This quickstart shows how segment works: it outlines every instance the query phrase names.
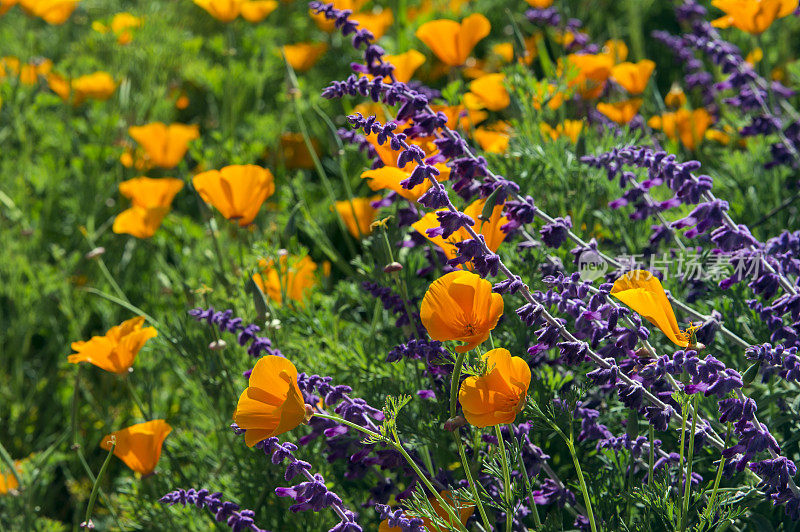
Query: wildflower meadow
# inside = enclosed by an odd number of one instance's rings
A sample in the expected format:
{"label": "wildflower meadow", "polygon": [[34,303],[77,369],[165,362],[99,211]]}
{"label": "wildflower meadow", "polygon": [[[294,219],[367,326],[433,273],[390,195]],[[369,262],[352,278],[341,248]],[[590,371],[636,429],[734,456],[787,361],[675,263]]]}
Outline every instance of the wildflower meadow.
{"label": "wildflower meadow", "polygon": [[471,531],[799,531],[800,525],[800,8],[795,0],[142,0],[0,0],[0,530],[17,531]]}

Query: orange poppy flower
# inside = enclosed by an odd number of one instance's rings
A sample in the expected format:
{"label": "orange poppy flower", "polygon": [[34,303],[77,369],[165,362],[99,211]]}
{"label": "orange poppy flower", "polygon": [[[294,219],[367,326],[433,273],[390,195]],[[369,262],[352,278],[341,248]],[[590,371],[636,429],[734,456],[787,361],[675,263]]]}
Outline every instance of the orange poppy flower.
{"label": "orange poppy flower", "polygon": [[282,49],[287,62],[295,71],[304,72],[312,68],[323,54],[327,51],[328,47],[327,43],[313,43],[308,42],[289,45],[284,45]]}
{"label": "orange poppy flower", "polygon": [[257,23],[263,20],[275,10],[278,6],[278,2],[274,0],[254,0],[244,2],[241,6],[241,16],[250,23]]}
{"label": "orange poppy flower", "polygon": [[351,19],[357,22],[359,28],[369,30],[373,35],[375,40],[380,39],[392,25],[394,21],[393,13],[391,9],[387,8],[383,8],[380,12],[376,13],[370,12],[363,12],[352,15]]}
{"label": "orange poppy flower", "polygon": [[[312,155],[307,146],[303,135],[299,133],[282,133],[280,139],[280,155],[288,168],[293,169],[299,168],[306,169],[314,168],[314,163]],[[319,154],[319,144],[315,139],[311,139],[312,146],[317,154]]]}
{"label": "orange poppy flower", "polygon": [[308,290],[317,283],[316,272],[317,264],[307,255],[300,258],[294,257],[290,258],[287,254],[282,254],[279,258],[279,266],[276,268],[273,260],[267,260],[263,259],[259,261],[260,273],[256,273],[252,278],[256,284],[267,297],[278,305],[282,305],[284,294],[289,299],[302,304]]}
{"label": "orange poppy flower", "polygon": [[677,85],[673,85],[670,90],[667,94],[664,99],[666,106],[675,109],[679,108],[684,106],[687,100],[686,96],[683,90]]}
{"label": "orange poppy flower", "polygon": [[628,48],[625,42],[621,40],[608,40],[604,45],[602,52],[609,55],[613,58],[615,63],[618,63],[626,60],[629,52]]}
{"label": "orange poppy flower", "polygon": [[128,130],[129,134],[146,152],[151,164],[164,168],[173,168],[179,164],[188,150],[188,144],[199,137],[199,127],[195,125],[187,125],[175,123],[168,126],[161,122],[156,122],[141,126],[131,126]]}
{"label": "orange poppy flower", "polygon": [[118,431],[113,432],[105,436],[100,443],[100,447],[108,452],[111,448],[113,442],[115,445],[113,454],[123,461],[129,468],[142,475],[149,475],[154,471],[160,458],[164,440],[173,429],[163,418],[151,421],[137,424]]}
{"label": "orange poppy flower", "polygon": [[[488,248],[495,253],[507,236],[500,228],[509,220],[502,215],[502,205],[496,205],[489,220],[485,222],[479,219],[484,207],[486,200],[480,199],[475,201],[465,208],[463,212],[475,221],[473,228],[476,232],[484,236]],[[454,244],[472,238],[465,228],[460,228],[446,239],[441,236],[432,237],[427,234],[427,230],[440,226],[435,212],[429,212],[418,221],[412,224],[413,228],[423,236],[441,248],[449,260],[457,257],[457,249]],[[471,268],[471,262],[466,265]]]}
{"label": "orange poppy flower", "polygon": [[213,170],[201,173],[193,177],[192,181],[195,188],[206,203],[210,203],[226,218],[230,220],[238,220],[239,225],[243,227],[252,223],[265,200],[275,192],[274,178],[270,170],[254,165],[231,165],[218,170]]}
{"label": "orange poppy flower", "polygon": [[544,9],[548,8],[553,4],[553,0],[525,0],[531,7],[538,9]]}
{"label": "orange poppy flower", "polygon": [[[455,510],[456,510],[462,525],[465,525],[474,512],[475,506],[459,506],[453,499],[452,493],[447,490],[442,490],[439,495]],[[449,513],[442,507],[437,498],[431,495],[428,499],[437,516],[445,523],[452,524]],[[379,526],[378,532],[401,532],[401,527],[389,527],[388,519],[381,522]],[[422,519],[425,529],[431,531],[440,529],[426,517],[422,517]]]}
{"label": "orange poppy flower", "polygon": [[501,73],[485,75],[469,83],[470,92],[464,94],[464,103],[467,108],[472,109],[480,109],[484,108],[493,111],[498,111],[504,109],[510,105],[510,97],[504,83],[505,75]]}
{"label": "orange poppy flower", "polygon": [[401,54],[384,56],[385,61],[395,66],[394,75],[397,81],[404,82],[410,81],[415,71],[424,63],[426,59],[424,55],[418,51],[413,49]]}
{"label": "orange poppy flower", "polygon": [[447,274],[432,283],[426,293],[421,304],[420,316],[423,324],[433,340],[443,341],[450,340],[465,342],[466,345],[457,346],[456,351],[460,353],[473,349],[487,339],[494,328],[503,312],[503,300],[501,294],[493,293],[491,283],[476,274],[467,271],[459,270]]}
{"label": "orange poppy flower", "polygon": [[651,128],[662,130],[666,136],[673,140],[679,140],[688,150],[694,150],[702,142],[705,132],[713,122],[713,117],[704,109],[697,109],[690,111],[687,109],[680,109],[671,113],[666,113],[659,116],[652,117],[648,120],[648,124]]}
{"label": "orange poppy flower", "polygon": [[630,94],[635,95],[641,94],[645,89],[655,67],[655,62],[646,59],[635,63],[625,62],[613,66],[611,70],[611,77]]}
{"label": "orange poppy flower", "polygon": [[611,74],[611,70],[614,64],[614,58],[607,54],[571,54],[567,56],[567,62],[571,71],[576,73],[575,77],[570,80],[568,84],[571,87],[576,87],[582,96],[586,99],[593,99],[600,95],[607,81]]}
{"label": "orange poppy flower", "polygon": [[[14,492],[19,487],[19,483],[13,473],[9,471],[10,472],[5,473],[0,470],[0,495],[4,495],[10,492]],[[14,464],[17,470],[17,472],[21,472],[21,468],[19,466],[20,461],[15,461]]]}
{"label": "orange poppy flower", "polygon": [[30,86],[37,83],[40,75],[44,76],[50,72],[53,64],[51,60],[47,59],[31,62],[21,66],[19,70],[19,80],[21,84]]}
{"label": "orange poppy flower", "polygon": [[68,356],[68,362],[76,364],[82,362],[88,362],[107,371],[120,374],[128,372],[132,366],[139,351],[148,340],[157,336],[157,330],[152,327],[142,327],[145,319],[142,315],[125,321],[119,325],[113,327],[103,336],[94,336],[88,341],[79,341],[71,343],[71,347],[76,353]]}
{"label": "orange poppy flower", "polygon": [[548,108],[554,111],[561,107],[567,96],[563,92],[559,91],[557,86],[555,84],[547,83],[538,83],[534,92],[533,101],[533,107],[537,110],[541,110],[543,104],[546,104]]}
{"label": "orange poppy flower", "polygon": [[4,79],[6,77],[10,75],[18,76],[20,69],[20,61],[17,57],[11,56],[6,56],[1,58],[0,59],[0,79]]}
{"label": "orange poppy flower", "polygon": [[473,133],[473,138],[476,140],[483,150],[489,153],[505,153],[508,149],[510,138],[510,129],[506,127],[498,127],[495,125],[484,128],[482,127],[476,128]]}
{"label": "orange poppy flower", "polygon": [[270,355],[258,360],[249,378],[248,386],[241,395],[233,415],[234,421],[241,429],[245,429],[245,444],[250,447],[267,438],[280,435],[297,427],[306,420],[306,409],[302,394],[297,383],[297,371],[294,365],[286,358]]}
{"label": "orange poppy flower", "polygon": [[4,14],[9,10],[15,5],[18,3],[18,0],[0,0],[0,17]]}
{"label": "orange poppy flower", "polygon": [[245,0],[194,0],[194,3],[205,10],[216,19],[222,22],[230,22],[236,19],[239,15]]}
{"label": "orange poppy flower", "polygon": [[29,13],[42,19],[50,25],[60,25],[67,21],[79,3],[79,0],[20,0],[19,3],[24,10]]}
{"label": "orange poppy flower", "polygon": [[480,376],[470,376],[462,382],[459,392],[459,399],[465,419],[472,425],[480,428],[513,423],[518,413],[523,409],[531,379],[531,372],[527,363],[521,357],[512,357],[507,349],[497,348],[489,351],[482,357],[486,364],[487,373]]}
{"label": "orange poppy flower", "polygon": [[540,128],[543,135],[554,141],[561,137],[569,138],[572,143],[576,144],[577,142],[583,127],[583,122],[578,120],[565,120],[554,128],[545,122],[540,123]]}
{"label": "orange poppy flower", "polygon": [[410,201],[415,202],[423,195],[427,192],[431,185],[428,179],[410,189],[405,189],[401,184],[402,181],[410,177],[412,171],[391,166],[383,166],[383,167],[362,172],[361,179],[368,179],[368,186],[374,191],[385,189],[392,190],[402,197]]}
{"label": "orange poppy flower", "polygon": [[607,103],[601,102],[596,105],[597,110],[611,120],[621,125],[628,124],[637,114],[643,102],[641,98],[636,98],[613,103]]}
{"label": "orange poppy flower", "polygon": [[689,347],[688,335],[679,329],[675,315],[670,303],[660,282],[652,273],[644,270],[633,270],[625,274],[615,281],[610,294],[622,302],[661,330],[672,342],[681,347]]}
{"label": "orange poppy flower", "polygon": [[431,49],[442,62],[450,66],[460,66],[464,64],[477,43],[490,33],[491,25],[487,18],[481,14],[475,13],[464,18],[461,23],[451,20],[443,19],[430,21],[420,26],[416,32],[416,36]]}
{"label": "orange poppy flower", "polygon": [[78,105],[87,99],[93,99],[103,101],[107,100],[116,90],[117,85],[109,73],[102,71],[79,77],[71,81],[71,86],[74,93],[73,105]]}
{"label": "orange poppy flower", "polygon": [[433,105],[431,107],[434,112],[443,112],[447,117],[447,126],[451,129],[459,128],[468,131],[485,120],[488,116],[487,111],[476,109],[467,109],[462,105],[455,106]]}
{"label": "orange poppy flower", "polygon": [[725,12],[725,16],[712,21],[712,25],[722,28],[733,26],[741,30],[754,35],[762,34],[777,18],[788,16],[798,7],[798,0],[713,0],[712,5]]}
{"label": "orange poppy flower", "polygon": [[[349,10],[355,15],[351,15],[351,19],[358,22],[356,13],[357,14],[361,7],[365,4],[367,0],[334,0],[332,1],[334,9],[343,10]],[[320,29],[329,33],[335,30],[335,24],[333,20],[328,19],[321,13],[318,14],[311,12],[310,15]]]}
{"label": "orange poppy flower", "polygon": [[154,235],[156,231],[160,226],[163,219],[169,211],[173,197],[183,188],[183,183],[180,179],[170,178],[155,179],[144,177],[139,177],[120,183],[119,188],[121,195],[132,199],[132,207],[120,213],[115,219],[112,229],[115,234],[129,234],[138,238],[148,238]]}
{"label": "orange poppy flower", "polygon": [[357,239],[371,234],[372,230],[371,225],[376,217],[377,210],[373,208],[371,204],[375,201],[379,200],[381,196],[373,196],[366,198],[352,198],[352,200],[337,201],[335,204],[335,209],[344,222],[350,234]]}

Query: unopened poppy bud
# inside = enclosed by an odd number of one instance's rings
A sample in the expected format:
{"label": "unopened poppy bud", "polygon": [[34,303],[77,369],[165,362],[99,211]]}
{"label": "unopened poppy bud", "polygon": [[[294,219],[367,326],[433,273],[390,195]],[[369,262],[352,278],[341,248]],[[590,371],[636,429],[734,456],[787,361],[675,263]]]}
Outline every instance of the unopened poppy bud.
{"label": "unopened poppy bud", "polygon": [[209,344],[209,349],[216,351],[220,351],[226,348],[227,344],[224,340],[220,339],[214,341]]}
{"label": "unopened poppy bud", "polygon": [[461,427],[466,425],[467,423],[466,419],[462,416],[456,416],[447,420],[444,424],[444,428],[446,431],[453,432],[457,429]]}
{"label": "unopened poppy bud", "polygon": [[388,273],[386,274],[402,271],[403,267],[400,263],[396,262],[392,262],[384,267],[383,269],[384,273]]}
{"label": "unopened poppy bud", "polygon": [[105,253],[105,248],[103,247],[97,247],[85,254],[85,258],[88,259],[93,259],[100,256]]}
{"label": "unopened poppy bud", "polygon": [[313,416],[314,414],[314,410],[312,406],[308,404],[305,404],[305,410],[304,421],[303,419],[304,424],[308,424]]}

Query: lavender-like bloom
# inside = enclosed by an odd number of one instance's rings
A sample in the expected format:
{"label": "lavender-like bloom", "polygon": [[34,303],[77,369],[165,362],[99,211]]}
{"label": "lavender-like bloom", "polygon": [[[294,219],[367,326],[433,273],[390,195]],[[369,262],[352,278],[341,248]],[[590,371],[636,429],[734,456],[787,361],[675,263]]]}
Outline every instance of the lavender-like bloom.
{"label": "lavender-like bloom", "polygon": [[546,478],[542,483],[540,488],[532,492],[535,504],[540,505],[555,504],[562,508],[567,504],[574,507],[575,501],[575,495],[569,489],[561,486],[552,479]]}
{"label": "lavender-like bloom", "polygon": [[188,311],[189,315],[198,321],[206,321],[210,326],[215,326],[222,332],[237,334],[237,342],[243,347],[249,344],[247,352],[253,357],[257,358],[264,355],[284,356],[279,350],[273,347],[270,338],[255,335],[261,328],[254,324],[244,325],[242,318],[233,317],[233,311],[229,309],[224,311],[216,311],[212,306],[207,309],[197,308]]}
{"label": "lavender-like bloom", "polygon": [[187,505],[193,505],[200,509],[205,508],[213,514],[217,522],[224,522],[234,532],[252,531],[257,532],[269,532],[260,528],[254,522],[255,513],[251,510],[240,510],[239,505],[228,501],[223,501],[221,492],[212,493],[206,489],[196,490],[192,488],[188,490],[178,489],[164,495],[158,502],[171,506],[176,504]]}

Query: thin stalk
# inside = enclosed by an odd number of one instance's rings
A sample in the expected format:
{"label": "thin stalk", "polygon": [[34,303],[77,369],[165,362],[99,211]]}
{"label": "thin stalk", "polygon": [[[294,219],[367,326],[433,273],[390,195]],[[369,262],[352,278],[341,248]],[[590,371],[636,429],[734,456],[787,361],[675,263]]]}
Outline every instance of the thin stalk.
{"label": "thin stalk", "polygon": [[[678,470],[679,470],[681,479],[684,475],[683,469],[685,446],[685,431],[688,412],[688,401],[683,400],[681,401],[682,409],[681,431],[680,448]],[[694,414],[692,418],[696,417]],[[681,518],[682,521],[682,515]]]}
{"label": "thin stalk", "polygon": [[122,378],[125,381],[126,387],[134,402],[141,412],[141,415],[146,417],[148,419],[152,418],[152,413],[150,409],[145,407],[145,406],[132,384],[128,375]]}
{"label": "thin stalk", "polygon": [[0,456],[8,469],[14,477],[17,482],[19,489],[23,486],[22,480],[20,476],[10,455],[2,444],[0,442]]}
{"label": "thin stalk", "polygon": [[495,433],[498,440],[498,446],[501,457],[503,473],[504,488],[504,492],[506,504],[506,515],[505,526],[506,532],[510,532],[512,529],[512,497],[510,475],[510,470],[506,453],[503,436],[499,425],[494,425]]}
{"label": "thin stalk", "polygon": [[[712,493],[706,508],[706,517],[710,526],[714,511],[716,498],[721,480],[726,460],[724,456],[721,456],[716,476],[712,490]],[[728,422],[725,442],[727,447],[731,432],[732,424]]]}
{"label": "thin stalk", "polygon": [[572,439],[572,434],[569,439],[565,439],[579,480],[590,525],[592,532],[597,532],[597,527],[593,513],[592,506],[585,480],[574,445]]}
{"label": "thin stalk", "polygon": [[89,499],[85,516],[84,523],[87,528],[91,527],[91,517],[98,494],[100,486],[100,482],[104,475],[110,463],[116,445],[116,441],[112,441],[112,444],[107,456],[95,480]]}
{"label": "thin stalk", "polygon": [[651,423],[649,426],[649,449],[648,472],[648,486],[652,486],[654,471],[654,429]]}
{"label": "thin stalk", "polygon": [[534,529],[539,530],[542,526],[542,524],[534,500],[532,487],[524,461],[522,454],[522,450],[521,445],[518,445],[518,451],[517,457],[520,469],[522,471],[526,492],[528,493],[529,501],[529,508],[531,509],[534,522]]}
{"label": "thin stalk", "polygon": [[[687,459],[687,469],[682,508],[681,529],[682,532],[686,530],[688,518],[688,513],[691,485],[693,458],[694,444],[696,425],[697,416],[693,414],[692,420]],[[697,395],[695,395],[692,400],[695,413],[697,409]]]}

